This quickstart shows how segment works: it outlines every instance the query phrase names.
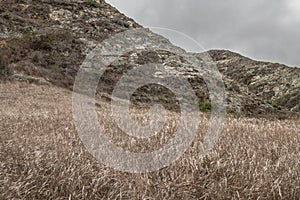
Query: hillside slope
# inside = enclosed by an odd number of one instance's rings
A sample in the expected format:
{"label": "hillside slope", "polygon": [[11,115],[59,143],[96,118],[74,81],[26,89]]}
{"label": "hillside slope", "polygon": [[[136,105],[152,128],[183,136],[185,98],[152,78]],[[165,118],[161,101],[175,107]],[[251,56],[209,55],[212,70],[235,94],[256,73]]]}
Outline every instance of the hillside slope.
{"label": "hillside slope", "polygon": [[[35,1],[25,0],[19,1],[5,0],[0,2],[0,72],[2,80],[19,81],[26,81],[32,83],[54,85],[72,90],[75,78],[79,68],[89,51],[105,39],[117,33],[131,29],[141,27],[131,19],[120,13],[114,8],[103,1],[76,1],[49,0]],[[252,116],[264,115],[283,116],[300,115],[300,69],[277,64],[255,61],[230,51],[213,50],[208,52],[217,65],[223,76],[223,80],[226,87],[228,99],[227,109],[229,113]],[[99,86],[99,93],[105,93],[109,95],[118,79],[129,69],[150,62],[164,63],[179,71],[184,71],[185,76],[194,88],[199,99],[199,103],[209,101],[208,92],[204,81],[194,73],[194,69],[178,56],[162,51],[145,50],[145,51],[133,52],[129,55],[125,55],[120,62],[112,64],[105,73]],[[171,108],[175,100],[174,95],[160,87],[154,86],[149,89],[141,88],[133,99],[137,102],[153,102],[153,99],[158,99]],[[145,95],[146,91],[151,92]]]}
{"label": "hillside slope", "polygon": [[226,86],[230,99],[234,102],[238,102],[245,107],[249,106],[249,109],[256,104],[248,104],[235,98],[240,95],[244,98],[249,99],[267,107],[271,106],[279,111],[289,111],[295,113],[300,113],[300,68],[294,68],[283,65],[282,64],[266,62],[261,62],[253,60],[233,52],[220,50],[212,50],[208,52],[216,63],[220,71],[224,76],[226,80]]}

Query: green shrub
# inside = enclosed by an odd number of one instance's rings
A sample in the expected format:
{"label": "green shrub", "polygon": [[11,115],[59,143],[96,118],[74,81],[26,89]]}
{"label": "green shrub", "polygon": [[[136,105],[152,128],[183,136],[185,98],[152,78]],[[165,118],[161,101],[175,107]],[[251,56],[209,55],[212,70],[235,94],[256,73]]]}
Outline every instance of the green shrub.
{"label": "green shrub", "polygon": [[30,37],[35,35],[36,34],[33,28],[34,27],[28,26],[25,27],[21,30],[23,37]]}
{"label": "green shrub", "polygon": [[200,103],[199,106],[199,110],[202,112],[210,112],[212,108],[212,104],[210,102],[206,101],[207,102]]}
{"label": "green shrub", "polygon": [[252,82],[252,80],[250,79],[245,79],[244,82],[245,85],[250,85]]}
{"label": "green shrub", "polygon": [[217,86],[220,87],[224,87],[224,83],[223,80],[217,80]]}
{"label": "green shrub", "polygon": [[94,71],[93,76],[98,79],[99,79],[99,81],[104,79],[102,75],[102,74],[95,72]]}
{"label": "green shrub", "polygon": [[280,106],[280,102],[277,100],[275,100],[269,103],[275,108],[279,108]]}
{"label": "green shrub", "polygon": [[235,84],[233,84],[227,89],[230,91],[232,91],[241,92],[239,86]]}
{"label": "green shrub", "polygon": [[126,28],[129,28],[131,26],[129,24],[121,19],[114,19],[113,22],[117,24]]}
{"label": "green shrub", "polygon": [[98,8],[102,8],[101,4],[97,2],[94,0],[88,0],[88,5],[91,7]]}

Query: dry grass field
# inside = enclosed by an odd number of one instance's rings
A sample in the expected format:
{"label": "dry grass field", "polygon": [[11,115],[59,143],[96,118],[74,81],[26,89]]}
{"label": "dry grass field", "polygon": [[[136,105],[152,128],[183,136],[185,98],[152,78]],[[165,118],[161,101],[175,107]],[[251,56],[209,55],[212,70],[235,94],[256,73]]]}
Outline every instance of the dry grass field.
{"label": "dry grass field", "polygon": [[[24,83],[8,83],[0,85],[0,199],[300,199],[300,120],[294,120],[240,119],[228,118],[221,137],[211,154],[202,159],[197,156],[198,144],[206,130],[207,116],[201,116],[201,122],[203,126],[199,131],[197,139],[190,149],[178,160],[170,166],[159,171],[145,174],[132,174],[120,172],[103,165],[93,158],[84,147],[80,140],[73,123],[71,109],[72,92],[54,87],[32,85]],[[133,151],[143,150],[143,144],[147,141],[135,141],[128,138],[121,139],[120,134],[114,129],[106,110],[104,102],[99,115],[106,119],[107,130],[111,130],[110,135],[119,146],[125,147]],[[156,144],[151,148],[158,148],[165,143],[168,138],[172,136],[172,125],[171,127],[160,136],[163,138],[154,138],[151,142]]]}

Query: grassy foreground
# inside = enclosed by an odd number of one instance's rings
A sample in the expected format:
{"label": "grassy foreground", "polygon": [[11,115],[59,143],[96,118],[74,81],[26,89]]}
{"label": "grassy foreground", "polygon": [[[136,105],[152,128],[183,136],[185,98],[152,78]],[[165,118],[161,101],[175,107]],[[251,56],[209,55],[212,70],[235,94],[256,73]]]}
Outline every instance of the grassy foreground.
{"label": "grassy foreground", "polygon": [[[92,157],[83,146],[75,130],[72,119],[71,106],[71,92],[54,87],[30,85],[23,83],[0,83],[0,199],[296,199],[300,197],[300,120],[288,120],[284,121],[260,119],[227,119],[226,124],[221,137],[211,154],[203,159],[197,158],[198,144],[206,130],[207,117],[201,116],[202,129],[200,128],[197,139],[191,148],[178,160],[170,166],[159,171],[146,174],[135,174],[123,173],[104,166]],[[170,125],[160,138],[155,138],[151,141],[138,141],[123,137],[113,125],[104,105],[98,115],[106,120],[105,124],[111,138],[120,146],[135,151],[144,151],[158,148],[165,144],[172,134],[176,125]],[[147,142],[154,143],[147,149],[142,149]]]}

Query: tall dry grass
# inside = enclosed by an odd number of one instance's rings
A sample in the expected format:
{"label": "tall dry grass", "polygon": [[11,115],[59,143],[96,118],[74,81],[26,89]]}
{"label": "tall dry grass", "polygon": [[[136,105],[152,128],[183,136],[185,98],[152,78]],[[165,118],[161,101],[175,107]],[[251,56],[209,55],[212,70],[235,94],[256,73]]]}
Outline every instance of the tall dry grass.
{"label": "tall dry grass", "polygon": [[[226,120],[226,124],[221,137],[211,154],[202,159],[197,156],[199,142],[206,130],[207,117],[202,115],[201,120],[202,127],[199,131],[197,139],[191,148],[178,160],[170,166],[159,171],[145,174],[132,174],[120,172],[104,166],[92,157],[83,146],[77,134],[72,120],[71,105],[71,92],[52,87],[30,85],[24,83],[0,84],[0,102],[0,199],[300,199],[300,120],[286,120],[248,119],[244,118],[238,119],[231,118]],[[164,132],[159,138],[155,138],[151,141],[134,141],[120,134],[111,121],[105,104],[100,103],[99,116],[104,116],[106,128],[111,133],[107,134],[120,146],[135,151],[144,151],[158,148],[166,142],[172,135],[172,128]],[[142,149],[147,142],[154,143],[146,149]]]}

